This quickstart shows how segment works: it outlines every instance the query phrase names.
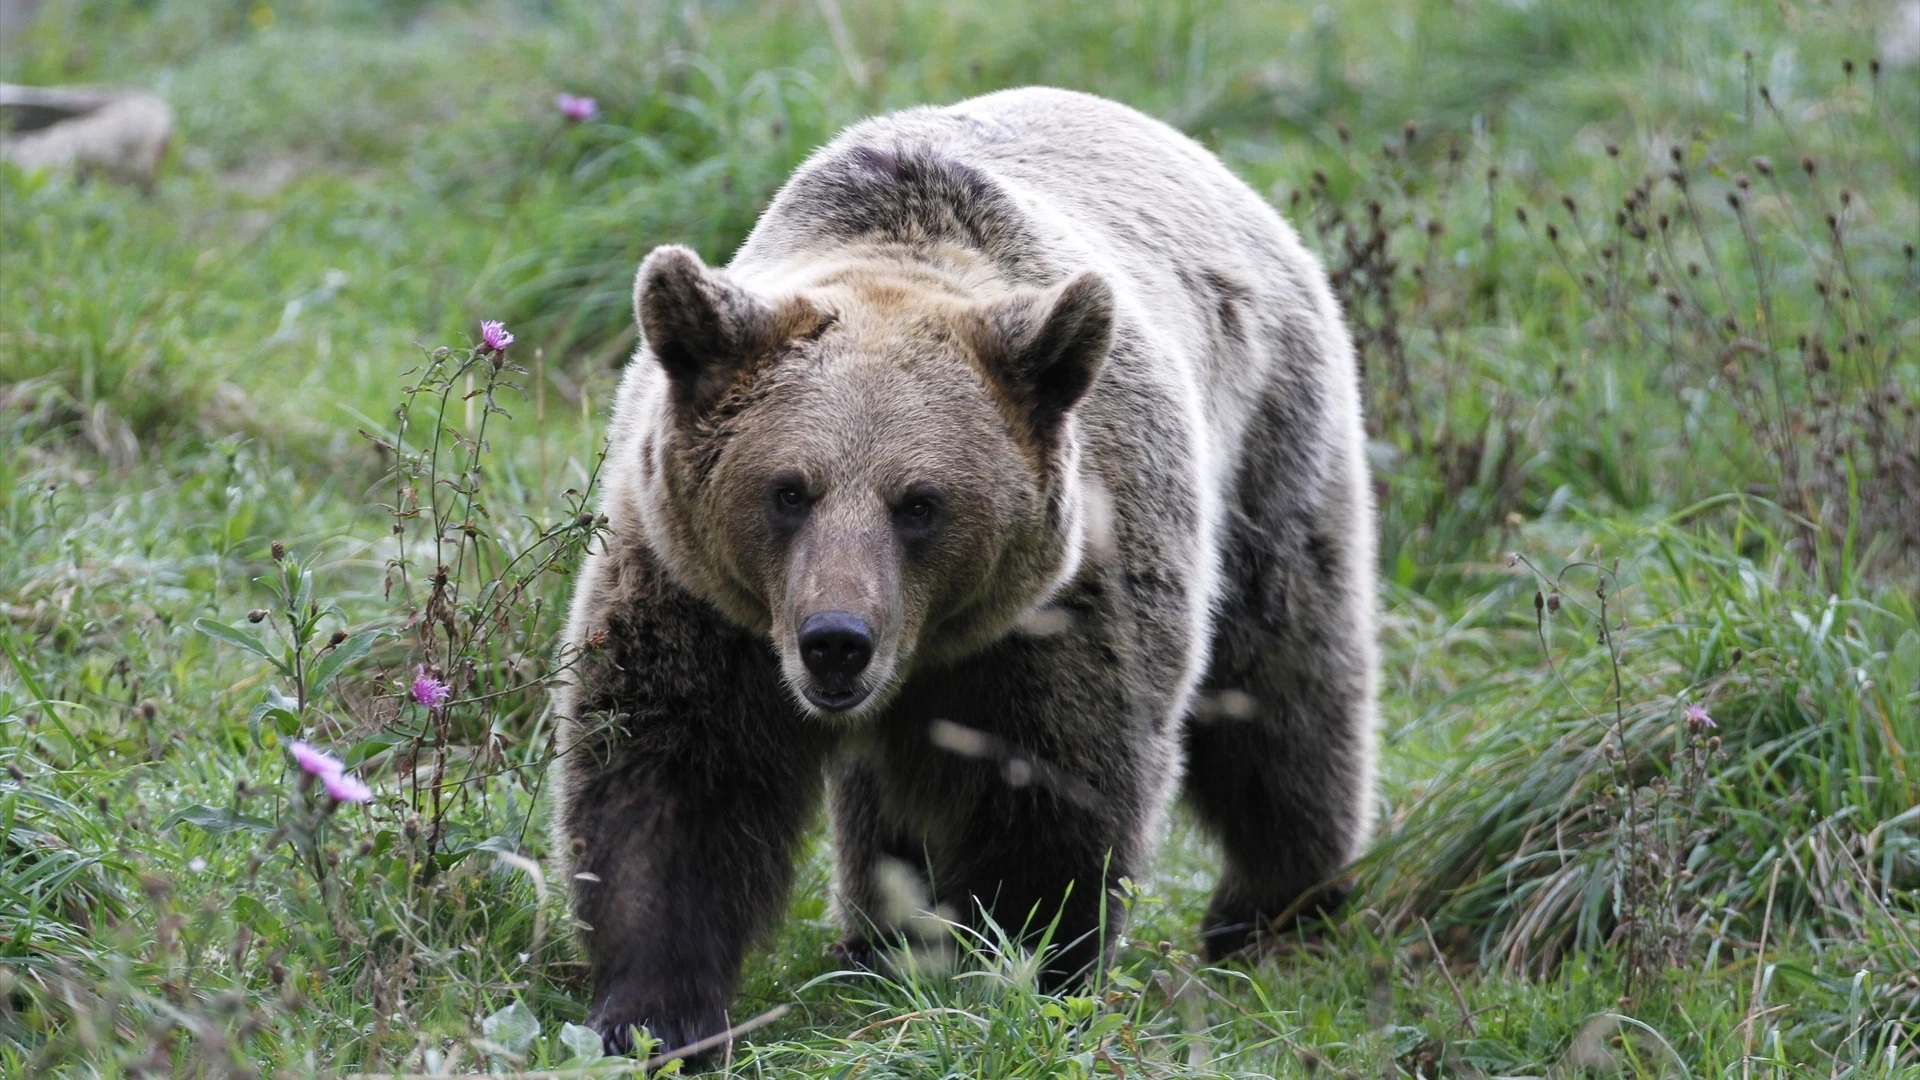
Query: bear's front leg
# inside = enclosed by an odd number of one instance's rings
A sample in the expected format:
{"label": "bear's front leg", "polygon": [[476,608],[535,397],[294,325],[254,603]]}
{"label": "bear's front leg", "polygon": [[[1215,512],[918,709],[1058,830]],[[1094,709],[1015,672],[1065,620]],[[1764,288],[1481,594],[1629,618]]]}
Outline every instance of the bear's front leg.
{"label": "bear's front leg", "polygon": [[589,569],[585,588],[617,577],[625,597],[575,610],[598,613],[596,626],[575,626],[575,640],[590,643],[560,704],[566,717],[554,836],[570,862],[575,906],[595,989],[589,1020],[613,1053],[630,1051],[633,1027],[644,1027],[669,1051],[723,1032],[746,948],[780,915],[790,881],[795,844],[819,799],[824,738],[786,698],[769,647],[672,584],[647,561],[614,572],[609,558]]}

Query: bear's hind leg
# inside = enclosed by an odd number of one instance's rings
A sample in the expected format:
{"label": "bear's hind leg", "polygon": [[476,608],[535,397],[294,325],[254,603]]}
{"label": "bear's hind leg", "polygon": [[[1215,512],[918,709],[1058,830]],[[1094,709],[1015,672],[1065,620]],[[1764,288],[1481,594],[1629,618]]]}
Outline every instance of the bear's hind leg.
{"label": "bear's hind leg", "polygon": [[851,966],[875,969],[878,950],[901,943],[904,922],[931,903],[924,844],[914,842],[885,818],[879,783],[869,762],[848,756],[831,766],[828,798],[835,863],[835,893],[845,932],[834,951]]}
{"label": "bear's hind leg", "polygon": [[1235,951],[1257,936],[1338,906],[1348,890],[1339,873],[1362,849],[1370,828],[1375,730],[1375,642],[1370,500],[1353,476],[1359,465],[1335,451],[1329,478],[1311,506],[1287,499],[1300,482],[1287,476],[1285,459],[1249,457],[1222,565],[1225,586],[1206,688],[1186,728],[1188,800],[1225,852],[1221,878],[1202,927],[1206,953],[1214,959]]}

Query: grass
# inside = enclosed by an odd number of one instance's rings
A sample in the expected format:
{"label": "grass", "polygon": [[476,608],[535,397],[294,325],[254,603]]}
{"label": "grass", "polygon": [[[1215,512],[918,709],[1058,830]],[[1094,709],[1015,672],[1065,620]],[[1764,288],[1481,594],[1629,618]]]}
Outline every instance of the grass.
{"label": "grass", "polygon": [[[588,535],[603,405],[630,341],[629,277],[648,247],[678,240],[722,261],[793,164],[840,125],[873,111],[1043,81],[1131,102],[1194,133],[1290,215],[1333,271],[1364,352],[1383,534],[1383,827],[1349,912],[1320,938],[1214,969],[1190,954],[1213,861],[1182,820],[1146,879],[1132,884],[1130,941],[1092,987],[1061,998],[1036,993],[1020,950],[975,940],[961,972],[887,981],[835,971],[825,841],[811,840],[786,924],[752,959],[739,1016],[788,1009],[741,1041],[730,1068],[742,1076],[1566,1076],[1920,1076],[1920,360],[1920,82],[1874,60],[1893,8],[1853,3],[1274,5],[853,0],[818,5],[89,1],[50,5],[0,47],[0,79],[131,82],[164,92],[180,114],[179,140],[152,195],[0,172],[0,1034],[0,1075],[283,1075],[581,1068],[569,1041],[589,991],[556,886],[543,878],[542,779],[551,731],[543,697],[571,561]],[[329,814],[295,783],[282,744],[296,737],[346,756],[377,798]],[[504,318],[520,337],[503,369],[471,350],[480,318]],[[455,689],[447,708],[412,705],[405,686],[425,666]],[[550,106],[558,90],[598,97],[598,119],[569,125]]]}

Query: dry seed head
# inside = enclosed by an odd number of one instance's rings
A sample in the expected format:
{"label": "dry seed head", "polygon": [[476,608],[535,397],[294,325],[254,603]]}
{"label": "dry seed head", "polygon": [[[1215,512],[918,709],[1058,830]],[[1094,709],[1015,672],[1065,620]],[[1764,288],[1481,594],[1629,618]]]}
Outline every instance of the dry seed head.
{"label": "dry seed head", "polygon": [[1816,173],[1816,164],[1814,160],[1811,156],[1803,156],[1801,160],[1801,168],[1807,175],[1811,176]]}
{"label": "dry seed head", "polygon": [[1758,156],[1753,158],[1751,163],[1754,169],[1764,176],[1771,176],[1773,167],[1770,158],[1763,156]]}
{"label": "dry seed head", "polygon": [[1416,123],[1412,121],[1407,121],[1403,127],[1403,138],[1406,143],[1410,145],[1416,138],[1418,133],[1418,128]]}
{"label": "dry seed head", "polygon": [[1605,146],[1605,151],[1608,157],[1613,158],[1618,158],[1620,151],[1618,145],[1612,142],[1608,142]]}
{"label": "dry seed head", "polygon": [[347,632],[343,629],[338,629],[330,636],[328,644],[331,647],[336,647],[345,641],[348,636]]}
{"label": "dry seed head", "polygon": [[1350,132],[1348,128],[1345,124],[1336,124],[1336,133],[1339,140],[1344,144],[1350,141]]}
{"label": "dry seed head", "polygon": [[1737,211],[1741,206],[1741,198],[1738,192],[1734,191],[1729,191],[1726,196],[1726,200],[1729,206]]}
{"label": "dry seed head", "polygon": [[1770,89],[1767,85],[1763,84],[1758,87],[1759,94],[1763,101],[1771,104],[1773,99],[1771,94]]}
{"label": "dry seed head", "polygon": [[1561,203],[1570,214],[1577,214],[1577,203],[1571,195],[1563,195],[1561,198]]}
{"label": "dry seed head", "polygon": [[256,608],[248,612],[247,616],[248,622],[257,624],[265,620],[269,614],[267,610],[263,608]]}
{"label": "dry seed head", "polygon": [[1676,309],[1680,307],[1682,302],[1678,293],[1669,289],[1665,294],[1666,299],[1669,306]]}
{"label": "dry seed head", "polygon": [[[1516,217],[1520,224],[1524,226],[1528,224],[1529,218],[1527,210],[1524,206],[1517,206],[1515,209]],[[1911,246],[1909,246],[1909,256],[1911,259]]]}
{"label": "dry seed head", "polygon": [[1687,271],[1690,277],[1697,278],[1700,272],[1700,268],[1697,262],[1690,261],[1687,265]]}
{"label": "dry seed head", "polygon": [[138,713],[143,720],[152,721],[157,715],[157,704],[151,699],[146,699],[141,702],[138,707]]}
{"label": "dry seed head", "polygon": [[270,552],[271,556],[274,561],[281,561],[285,558],[286,550],[284,543],[278,540],[274,540],[270,546]]}
{"label": "dry seed head", "polygon": [[1849,57],[1843,57],[1841,62],[1843,70],[1846,75],[1850,76],[1854,73],[1855,67],[1854,61]]}

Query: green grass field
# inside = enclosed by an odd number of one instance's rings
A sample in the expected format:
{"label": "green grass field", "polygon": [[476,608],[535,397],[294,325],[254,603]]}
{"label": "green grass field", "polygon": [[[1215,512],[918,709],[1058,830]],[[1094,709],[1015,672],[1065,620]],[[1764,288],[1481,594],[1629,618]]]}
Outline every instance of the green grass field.
{"label": "green grass field", "polygon": [[[0,81],[131,84],[165,94],[179,116],[174,148],[152,193],[0,170],[0,1048],[0,1076],[311,1076],[353,1072],[632,1075],[644,1065],[575,1056],[589,987],[546,856],[542,782],[553,731],[544,693],[571,564],[587,540],[606,400],[630,348],[632,269],[653,244],[681,241],[722,262],[787,172],[842,124],[877,111],[1035,82],[1097,91],[1159,115],[1202,140],[1292,218],[1332,271],[1363,351],[1381,511],[1385,673],[1381,831],[1348,910],[1324,933],[1215,969],[1193,957],[1213,858],[1177,818],[1110,969],[1073,997],[1037,994],[1028,957],[989,938],[959,969],[896,982],[835,970],[825,840],[812,841],[784,929],[753,956],[738,1019],[784,1010],[737,1042],[727,1069],[748,1077],[1439,1076],[1920,1077],[1920,55],[1915,4],[1852,0],[1223,2],[395,0],[50,0],[0,47]],[[329,814],[301,790],[284,745],[297,738],[345,757],[375,797]],[[482,319],[503,319],[518,337],[504,370],[471,351]],[[455,700],[428,711],[406,697],[420,664],[446,674]],[[597,117],[570,123],[553,105],[558,91],[597,97]]]}

